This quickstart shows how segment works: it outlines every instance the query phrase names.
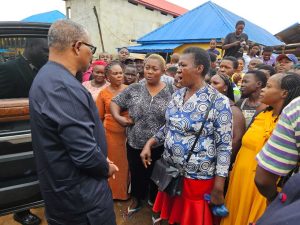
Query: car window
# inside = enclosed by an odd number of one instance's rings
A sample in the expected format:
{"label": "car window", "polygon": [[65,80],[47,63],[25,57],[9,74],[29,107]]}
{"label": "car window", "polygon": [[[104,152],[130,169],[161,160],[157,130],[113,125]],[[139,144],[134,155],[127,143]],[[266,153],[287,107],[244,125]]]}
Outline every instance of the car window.
{"label": "car window", "polygon": [[47,38],[25,37],[0,37],[0,99],[15,98],[24,98],[28,97],[29,91],[34,78],[41,67],[47,62],[48,58],[49,50],[48,52]]}

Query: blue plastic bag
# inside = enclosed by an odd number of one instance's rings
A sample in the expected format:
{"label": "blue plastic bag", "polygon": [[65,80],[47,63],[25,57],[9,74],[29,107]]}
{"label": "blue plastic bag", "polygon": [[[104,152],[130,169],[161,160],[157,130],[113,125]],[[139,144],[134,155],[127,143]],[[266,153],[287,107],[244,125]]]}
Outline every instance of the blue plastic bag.
{"label": "blue plastic bag", "polygon": [[[217,205],[219,206],[213,205],[211,208],[213,215],[221,217],[224,217],[228,215],[229,213],[229,212],[225,205],[223,204],[221,205]],[[204,194],[204,198],[209,204],[211,200],[211,196],[208,194]]]}

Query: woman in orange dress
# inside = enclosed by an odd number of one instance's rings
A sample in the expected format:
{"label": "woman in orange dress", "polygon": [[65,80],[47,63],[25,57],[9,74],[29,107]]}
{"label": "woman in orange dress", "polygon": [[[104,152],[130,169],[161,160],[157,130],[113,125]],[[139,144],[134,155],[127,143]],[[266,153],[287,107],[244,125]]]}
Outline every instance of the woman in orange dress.
{"label": "woman in orange dress", "polygon": [[[127,157],[126,150],[126,143],[125,128],[115,121],[111,114],[110,109],[110,105],[111,99],[124,90],[127,86],[123,84],[124,77],[122,68],[119,62],[113,61],[107,65],[105,69],[105,75],[111,84],[102,90],[101,90],[97,98],[96,103],[99,113],[100,118],[103,122],[104,127],[106,132],[106,137],[108,153],[108,157],[114,164],[118,166],[119,170],[116,174],[115,179],[109,179],[109,184],[112,190],[113,199],[126,200],[129,198],[128,191],[129,177],[129,173]],[[123,112],[123,116],[127,114],[127,112]]]}

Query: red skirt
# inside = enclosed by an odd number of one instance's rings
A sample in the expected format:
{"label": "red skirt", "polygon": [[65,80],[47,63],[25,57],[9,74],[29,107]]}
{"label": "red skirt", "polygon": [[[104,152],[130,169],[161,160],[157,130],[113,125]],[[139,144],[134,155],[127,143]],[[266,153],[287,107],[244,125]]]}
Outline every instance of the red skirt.
{"label": "red skirt", "polygon": [[167,220],[171,224],[178,223],[181,225],[213,225],[213,218],[208,203],[204,199],[204,194],[210,194],[214,184],[214,179],[204,180],[197,180],[186,178],[184,178],[183,185],[183,191],[181,196],[177,196],[171,197],[164,192],[158,192],[153,208],[153,212],[160,213],[160,218]]}

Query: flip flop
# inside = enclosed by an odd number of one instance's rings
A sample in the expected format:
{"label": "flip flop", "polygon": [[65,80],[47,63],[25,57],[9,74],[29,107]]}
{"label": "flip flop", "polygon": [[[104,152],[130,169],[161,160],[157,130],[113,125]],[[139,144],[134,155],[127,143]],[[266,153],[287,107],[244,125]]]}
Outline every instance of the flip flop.
{"label": "flip flop", "polygon": [[123,219],[125,219],[131,217],[132,215],[140,210],[141,210],[142,207],[140,206],[136,208],[132,208],[131,210],[130,206],[128,206],[127,210],[128,211],[123,214]]}
{"label": "flip flop", "polygon": [[154,216],[150,217],[152,218],[152,225],[160,225],[161,223],[159,222],[163,219],[159,217],[155,219],[155,217]]}
{"label": "flip flop", "polygon": [[153,201],[152,203],[149,199],[147,202],[150,207],[153,207],[154,203],[153,205]]}

